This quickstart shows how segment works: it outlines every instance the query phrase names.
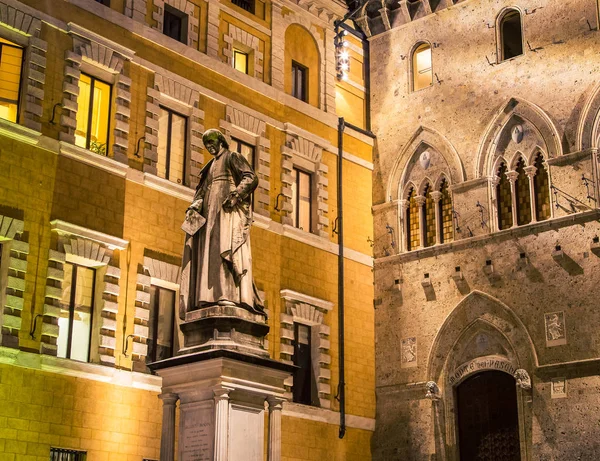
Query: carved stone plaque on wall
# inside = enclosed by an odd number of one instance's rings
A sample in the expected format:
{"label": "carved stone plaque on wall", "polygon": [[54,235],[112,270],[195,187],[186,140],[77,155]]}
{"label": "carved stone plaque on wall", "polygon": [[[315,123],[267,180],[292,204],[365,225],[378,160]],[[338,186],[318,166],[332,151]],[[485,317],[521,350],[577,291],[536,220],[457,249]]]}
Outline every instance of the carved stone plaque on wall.
{"label": "carved stone plaque on wall", "polygon": [[180,430],[181,456],[182,461],[213,461],[213,453],[214,425],[213,420],[214,408],[212,400],[207,402],[195,403],[181,406],[181,417]]}
{"label": "carved stone plaque on wall", "polygon": [[545,325],[546,343],[548,347],[557,346],[567,344],[566,332],[565,317],[564,310],[559,312],[547,313],[545,315]]}
{"label": "carved stone plaque on wall", "polygon": [[560,378],[553,378],[551,381],[551,399],[566,398],[567,396],[567,385],[566,378],[562,377]]}
{"label": "carved stone plaque on wall", "polygon": [[417,366],[417,337],[411,337],[409,338],[405,338],[401,340],[401,368],[408,368]]}

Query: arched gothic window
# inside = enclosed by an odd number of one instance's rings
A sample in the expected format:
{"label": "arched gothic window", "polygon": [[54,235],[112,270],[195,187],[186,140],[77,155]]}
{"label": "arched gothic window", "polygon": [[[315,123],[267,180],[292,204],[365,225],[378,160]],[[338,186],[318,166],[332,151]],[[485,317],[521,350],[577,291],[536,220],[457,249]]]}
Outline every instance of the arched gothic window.
{"label": "arched gothic window", "polygon": [[447,243],[453,241],[453,225],[452,202],[447,180],[444,178],[441,183],[440,187],[441,197],[438,203],[439,209],[439,214],[441,222],[439,227],[440,237],[440,243]]}
{"label": "arched gothic window", "polygon": [[415,198],[417,194],[414,188],[411,188],[407,198],[408,200],[408,206],[406,210],[406,220],[407,250],[410,251],[419,247],[420,241],[419,216],[420,211]]}
{"label": "arched gothic window", "polygon": [[532,220],[531,194],[530,193],[530,181],[525,171],[525,163],[522,157],[517,162],[516,172],[518,173],[515,186],[517,210],[517,224],[522,225],[529,224]]}
{"label": "arched gothic window", "polygon": [[508,169],[506,165],[503,161],[497,170],[497,174],[499,181],[496,187],[496,194],[498,218],[498,229],[501,230],[510,228],[513,224],[512,209],[512,199],[511,186],[507,176]]}
{"label": "arched gothic window", "polygon": [[544,163],[544,158],[540,152],[536,157],[534,164],[536,171],[534,179],[534,191],[536,215],[536,221],[542,221],[551,217],[550,193],[549,176]]}
{"label": "arched gothic window", "polygon": [[432,188],[430,184],[427,184],[425,188],[424,194],[425,198],[425,202],[423,206],[423,211],[425,218],[425,236],[424,246],[427,247],[432,246],[436,244],[436,226],[435,203],[434,199],[432,197]]}
{"label": "arched gothic window", "polygon": [[523,54],[523,41],[521,16],[519,11],[512,9],[506,12],[501,18],[498,23],[500,34],[500,42],[499,46],[500,58],[500,62]]}
{"label": "arched gothic window", "polygon": [[414,49],[412,57],[413,91],[417,91],[431,85],[433,76],[432,67],[432,56],[431,47],[428,43],[423,43]]}

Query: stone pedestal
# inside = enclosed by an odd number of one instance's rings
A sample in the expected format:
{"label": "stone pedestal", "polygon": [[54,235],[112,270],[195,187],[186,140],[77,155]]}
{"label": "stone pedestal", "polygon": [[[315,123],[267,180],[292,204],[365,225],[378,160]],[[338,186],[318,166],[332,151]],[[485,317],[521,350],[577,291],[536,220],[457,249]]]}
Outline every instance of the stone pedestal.
{"label": "stone pedestal", "polygon": [[181,329],[184,334],[184,345],[177,355],[181,355],[204,351],[220,349],[226,349],[263,357],[268,357],[269,355],[265,348],[265,337],[269,330],[265,317],[248,311],[242,308],[233,306],[220,306],[216,305],[187,312],[184,321],[181,325]]}
{"label": "stone pedestal", "polygon": [[[163,380],[162,391],[164,410],[161,446],[161,461],[173,460],[172,436],[176,430],[174,413],[175,399],[179,398],[178,461],[264,461],[264,442],[268,439],[268,461],[281,461],[281,404],[284,399],[284,380],[288,378],[295,367],[260,356],[245,354],[233,349],[208,348],[202,351],[179,356],[149,365]],[[269,413],[268,437],[265,437],[265,410]]]}

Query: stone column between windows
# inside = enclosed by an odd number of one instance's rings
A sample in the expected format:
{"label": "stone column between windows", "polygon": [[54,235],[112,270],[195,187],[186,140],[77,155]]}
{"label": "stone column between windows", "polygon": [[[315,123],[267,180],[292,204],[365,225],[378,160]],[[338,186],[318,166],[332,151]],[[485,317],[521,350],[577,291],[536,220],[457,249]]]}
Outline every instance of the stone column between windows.
{"label": "stone column between windows", "polygon": [[[408,200],[403,199],[399,200],[399,204],[400,222],[403,224],[399,227],[402,234],[399,239],[400,245],[399,251],[407,251],[409,244],[408,240],[409,236],[407,225],[407,220],[406,218],[409,212],[408,208],[409,204]],[[374,240],[376,240],[378,236],[374,236]]]}
{"label": "stone column between windows", "polygon": [[175,426],[176,404],[179,398],[177,394],[171,393],[165,393],[158,396],[163,402],[163,412],[161,437],[160,456],[160,461],[174,461],[175,435]]}
{"label": "stone column between windows", "polygon": [[443,228],[442,218],[439,207],[439,203],[442,197],[442,192],[438,191],[431,192],[431,197],[434,203],[435,216],[436,244],[442,244],[441,239]]}
{"label": "stone column between windows", "polygon": [[513,228],[518,226],[518,219],[517,202],[516,185],[516,181],[518,177],[518,172],[513,170],[506,173],[506,175],[510,183],[511,190],[512,218],[513,223],[512,224]]}
{"label": "stone column between windows", "polygon": [[424,249],[426,246],[426,233],[427,235],[426,228],[425,209],[426,197],[419,195],[414,198],[414,199],[419,211],[418,215],[419,221],[420,244],[419,247]]}
{"label": "stone column between windows", "polygon": [[281,423],[283,399],[276,397],[268,397],[269,411],[269,436],[268,457],[268,461],[281,461]]}
{"label": "stone column between windows", "polygon": [[523,168],[524,169],[529,181],[529,186],[531,209],[531,223],[537,222],[537,215],[535,195],[534,180],[537,169],[534,165]]}
{"label": "stone column between windows", "polygon": [[215,405],[215,432],[214,455],[214,461],[228,461],[228,442],[229,420],[229,393],[231,389],[219,387],[213,390]]}
{"label": "stone column between windows", "polygon": [[494,176],[488,181],[490,182],[492,203],[491,220],[492,218],[496,230],[500,230],[499,213],[499,207],[498,200],[497,187],[500,181],[500,176]]}

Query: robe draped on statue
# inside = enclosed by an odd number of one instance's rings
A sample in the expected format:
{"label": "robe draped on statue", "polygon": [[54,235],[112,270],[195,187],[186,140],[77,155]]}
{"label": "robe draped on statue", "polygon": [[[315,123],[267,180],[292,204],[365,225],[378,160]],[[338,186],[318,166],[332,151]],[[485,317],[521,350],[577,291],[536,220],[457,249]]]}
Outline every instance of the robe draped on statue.
{"label": "robe draped on statue", "polygon": [[[200,181],[190,208],[200,213],[206,220],[205,224],[193,235],[186,234],[186,241],[183,254],[182,277],[180,288],[180,316],[183,321],[186,312],[211,305],[236,305],[257,314],[265,315],[263,304],[253,283],[252,270],[252,261],[249,235],[252,222],[251,195],[259,182],[251,167],[242,155],[224,148],[207,163],[200,173]],[[223,209],[223,203],[234,190],[238,192],[240,200],[230,212]]]}

